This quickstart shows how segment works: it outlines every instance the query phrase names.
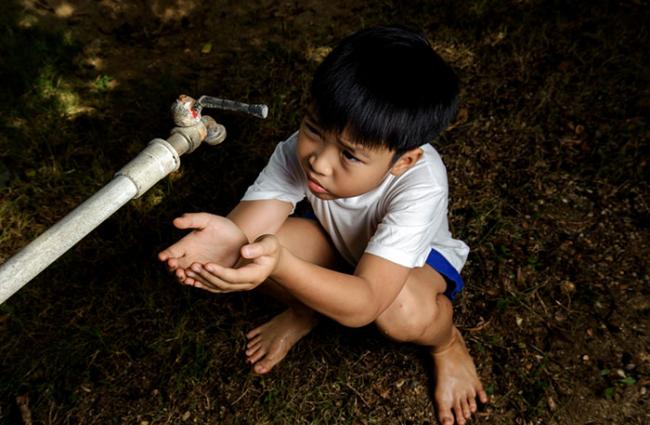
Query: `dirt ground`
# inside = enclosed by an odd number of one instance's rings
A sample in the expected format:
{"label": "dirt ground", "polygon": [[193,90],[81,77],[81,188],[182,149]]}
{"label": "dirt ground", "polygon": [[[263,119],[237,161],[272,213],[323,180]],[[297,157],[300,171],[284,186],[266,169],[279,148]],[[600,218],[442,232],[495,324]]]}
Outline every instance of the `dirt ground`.
{"label": "dirt ground", "polygon": [[183,234],[171,228],[171,219],[189,210],[227,214],[259,171],[277,143],[296,129],[305,107],[311,73],[328,50],[346,34],[377,24],[402,24],[423,31],[462,79],[462,101],[457,119],[435,144],[447,166],[451,193],[450,218],[453,232],[473,249],[463,272],[468,287],[455,305],[455,319],[465,336],[491,400],[472,423],[491,424],[650,424],[650,321],[648,148],[650,107],[649,6],[646,0],[595,1],[491,0],[459,1],[348,1],[44,0],[4,0],[0,6],[0,258],[3,262],[111,179],[113,173],[155,137],[166,137],[173,126],[167,109],[179,94],[216,96],[269,105],[270,117],[264,121],[218,110],[211,114],[228,127],[228,141],[217,147],[203,146],[183,159],[181,169],[117,213],[0,307],[0,423],[13,424],[218,424],[435,424],[430,366],[421,348],[388,342],[372,327],[348,329],[327,320],[297,345],[281,365],[267,376],[253,376],[243,357],[244,333],[281,311],[282,306],[255,293],[216,296],[175,284],[154,255]]}

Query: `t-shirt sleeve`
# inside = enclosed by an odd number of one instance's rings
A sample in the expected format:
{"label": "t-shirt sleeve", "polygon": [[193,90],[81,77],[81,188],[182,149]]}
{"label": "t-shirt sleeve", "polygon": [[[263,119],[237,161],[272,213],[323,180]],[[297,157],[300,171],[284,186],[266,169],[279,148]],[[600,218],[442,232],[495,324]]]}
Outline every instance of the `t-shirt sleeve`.
{"label": "t-shirt sleeve", "polygon": [[272,199],[284,201],[290,203],[294,206],[305,197],[305,178],[296,155],[297,133],[295,133],[287,140],[278,144],[275,149],[268,163],[251,186],[247,189],[241,201],[266,200]]}
{"label": "t-shirt sleeve", "polygon": [[447,214],[447,191],[442,187],[430,187],[409,190],[388,198],[387,205],[383,208],[385,212],[367,246],[365,252],[384,258],[392,262],[411,268],[423,266],[431,250],[431,241]]}

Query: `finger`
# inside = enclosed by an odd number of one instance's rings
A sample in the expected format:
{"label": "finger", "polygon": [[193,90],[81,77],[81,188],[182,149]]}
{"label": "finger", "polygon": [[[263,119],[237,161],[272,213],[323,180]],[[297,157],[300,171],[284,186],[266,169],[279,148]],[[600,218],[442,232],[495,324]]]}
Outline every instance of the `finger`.
{"label": "finger", "polygon": [[214,281],[209,280],[199,274],[196,273],[191,270],[187,270],[188,277],[187,280],[191,280],[191,285],[198,288],[207,290],[214,293],[222,293],[231,292],[231,290],[225,289],[218,285],[214,283]]}
{"label": "finger", "polygon": [[179,279],[182,283],[186,278],[187,277],[184,269],[180,268],[176,268],[175,270],[175,274],[178,280]]}
{"label": "finger", "polygon": [[206,227],[209,223],[211,218],[214,217],[212,214],[204,213],[187,213],[173,220],[174,226],[180,229],[202,229]]}
{"label": "finger", "polygon": [[193,287],[200,283],[200,277],[196,275],[190,270],[185,270],[185,276],[182,280],[181,278],[181,283],[182,283],[189,286],[193,286]]}
{"label": "finger", "polygon": [[205,290],[212,293],[217,293],[219,294],[227,292],[228,291],[223,291],[218,289],[214,289],[213,287],[206,285],[198,281],[195,281],[194,287]]}
{"label": "finger", "polygon": [[200,265],[196,264],[192,266],[192,270],[188,270],[188,273],[192,273],[193,278],[200,281],[204,285],[210,287],[218,291],[222,292],[241,291],[253,289],[255,286],[248,282],[244,283],[235,283],[224,280],[214,275],[203,268]]}
{"label": "finger", "polygon": [[253,243],[245,245],[241,248],[241,253],[242,257],[246,258],[251,259],[266,255],[270,255],[274,253],[277,249],[277,240],[274,236],[270,235],[264,235],[257,240]]}
{"label": "finger", "polygon": [[251,282],[256,282],[265,277],[263,272],[258,265],[251,263],[237,269],[223,267],[219,265],[211,263],[207,263],[204,270],[211,275],[216,277],[221,280],[233,284],[251,284]]}
{"label": "finger", "polygon": [[179,266],[179,262],[177,258],[170,258],[167,263],[169,267],[173,269],[177,269]]}
{"label": "finger", "polygon": [[183,255],[182,254],[182,253],[177,252],[174,248],[175,247],[171,246],[162,251],[158,254],[158,257],[160,261],[167,261],[167,260],[176,258]]}
{"label": "finger", "polygon": [[170,261],[167,261],[164,263],[168,272],[176,274],[175,273],[176,268],[171,266],[169,262]]}
{"label": "finger", "polygon": [[183,279],[179,279],[179,282],[184,285],[195,287],[196,281],[190,277],[187,277]]}
{"label": "finger", "polygon": [[226,290],[219,285],[220,284],[215,283],[215,279],[209,280],[200,274],[195,272],[192,270],[187,270],[188,276],[194,281],[193,285],[195,286],[200,285],[201,288],[210,290],[213,292],[223,292]]}

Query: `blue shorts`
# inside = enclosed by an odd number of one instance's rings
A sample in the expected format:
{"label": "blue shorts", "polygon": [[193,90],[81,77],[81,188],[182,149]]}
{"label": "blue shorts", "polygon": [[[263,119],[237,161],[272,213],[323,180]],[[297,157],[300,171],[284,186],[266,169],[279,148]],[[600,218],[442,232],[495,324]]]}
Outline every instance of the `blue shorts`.
{"label": "blue shorts", "polygon": [[[447,283],[447,287],[444,293],[452,302],[460,292],[464,286],[464,281],[456,269],[448,262],[444,256],[434,249],[432,249],[425,262],[427,264],[439,273],[440,273]],[[307,211],[301,215],[306,218],[318,221],[316,215],[311,211]]]}
{"label": "blue shorts", "polygon": [[448,262],[444,256],[434,249],[432,249],[427,258],[426,263],[444,277],[447,283],[447,287],[444,293],[452,302],[461,291],[464,286],[464,281],[456,269]]}

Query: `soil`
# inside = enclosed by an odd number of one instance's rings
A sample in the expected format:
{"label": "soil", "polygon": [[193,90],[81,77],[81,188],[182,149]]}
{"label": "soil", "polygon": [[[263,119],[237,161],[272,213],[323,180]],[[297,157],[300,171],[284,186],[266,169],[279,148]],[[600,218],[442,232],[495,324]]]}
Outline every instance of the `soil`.
{"label": "soil", "polygon": [[276,370],[264,377],[253,375],[243,360],[244,333],[281,311],[282,306],[254,293],[220,297],[176,285],[154,256],[183,234],[171,228],[171,219],[187,211],[229,212],[277,144],[295,130],[304,110],[311,73],[326,53],[344,36],[371,25],[399,23],[423,31],[462,79],[462,99],[457,119],[435,144],[447,166],[451,196],[449,209],[452,232],[473,249],[463,273],[468,286],[455,305],[455,319],[466,339],[492,401],[480,409],[475,424],[650,424],[650,334],[648,167],[649,111],[648,3],[641,0],[564,2],[535,0],[431,1],[233,1],[159,0],[131,2],[114,0],[9,0],[2,5],[0,161],[0,261],[5,260],[106,183],[118,169],[155,137],[166,137],[172,126],[168,109],[178,94],[209,95],[269,105],[270,117],[263,121],[223,111],[210,113],[228,128],[227,142],[217,147],[203,146],[185,158],[181,169],[120,211],[0,307],[0,423],[91,424],[122,423],[287,423],[414,424],[435,423],[430,366],[420,348],[386,341],[374,328],[348,329],[327,320],[302,341]]}

